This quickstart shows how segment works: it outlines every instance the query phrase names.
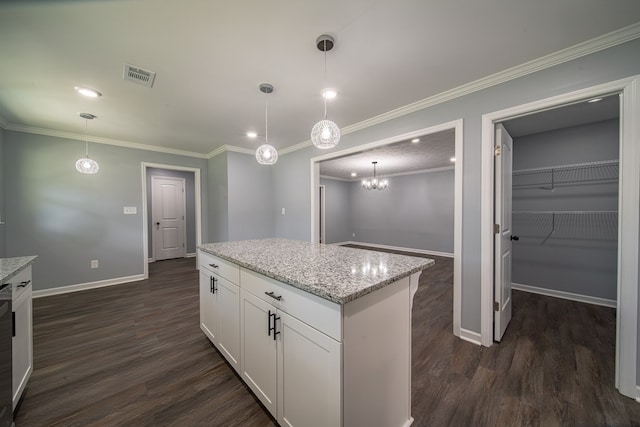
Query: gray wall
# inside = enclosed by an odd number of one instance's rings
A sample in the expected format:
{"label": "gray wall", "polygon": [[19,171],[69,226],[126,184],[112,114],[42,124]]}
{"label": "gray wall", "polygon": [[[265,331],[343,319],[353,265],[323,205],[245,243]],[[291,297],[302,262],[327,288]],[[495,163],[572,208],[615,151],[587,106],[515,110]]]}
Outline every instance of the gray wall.
{"label": "gray wall", "polygon": [[[615,300],[617,291],[617,215],[586,216],[582,215],[556,215],[555,230],[551,236],[552,218],[547,214],[517,214],[513,215],[513,233],[521,238],[512,245],[513,251],[512,276],[515,283],[589,296]],[[611,120],[587,125],[563,129],[514,139],[513,159],[514,170],[535,168],[607,160],[617,160],[619,148],[619,120]],[[618,211],[618,180],[604,183],[587,182],[555,186],[553,191],[540,188],[534,185],[518,186],[518,176],[514,177],[513,199],[513,211]],[[599,173],[586,171],[583,176],[597,177]],[[558,178],[570,178],[567,172]],[[537,174],[542,181],[548,177]]]}
{"label": "gray wall", "polygon": [[186,235],[186,246],[187,254],[195,254],[196,250],[196,236],[195,183],[195,172],[153,168],[147,168],[147,175],[146,179],[147,185],[147,197],[148,235],[148,253],[150,258],[153,253],[152,247],[153,243],[152,232],[153,228],[152,213],[152,196],[151,177],[155,176],[181,178],[185,179],[185,195],[186,211],[185,215]]}
{"label": "gray wall", "polygon": [[228,161],[228,180],[229,202],[228,208],[229,240],[238,240],[273,237],[274,209],[274,204],[272,196],[272,181],[271,177],[272,167],[258,164],[254,155],[231,152],[227,153]]}
{"label": "gray wall", "polygon": [[332,243],[350,240],[365,243],[386,245],[448,253],[453,253],[454,199],[454,169],[448,170],[389,177],[390,189],[386,191],[363,190],[359,181],[344,182],[322,178],[321,183],[327,186],[326,209],[327,242]]}
{"label": "gray wall", "polygon": [[287,207],[287,216],[276,216],[275,227],[276,236],[310,241],[311,232],[310,215],[310,158],[356,146],[462,118],[464,122],[464,134],[462,248],[462,328],[479,333],[481,326],[480,280],[481,266],[480,238],[481,136],[482,114],[561,94],[634,75],[640,74],[640,39],[629,42],[543,70],[400,117],[351,133],[343,135],[339,145],[333,150],[321,150],[310,147],[282,156],[274,167],[273,173],[276,207]]}
{"label": "gray wall", "polygon": [[6,236],[5,229],[6,225],[2,223],[5,221],[5,179],[4,175],[5,171],[4,160],[4,130],[0,128],[0,258],[5,257],[6,255]]}
{"label": "gray wall", "polygon": [[212,158],[208,162],[207,180],[209,189],[208,208],[209,231],[207,242],[221,242],[229,240],[228,221],[228,197],[227,158],[229,153],[225,152]]}
{"label": "gray wall", "polygon": [[322,178],[319,183],[325,186],[325,233],[326,243],[336,243],[355,240],[352,236],[351,213],[351,182]]}
{"label": "gray wall", "polygon": [[359,242],[379,244],[449,253],[453,253],[454,203],[454,170],[448,170],[411,175],[395,176],[389,178],[389,191],[364,191],[358,182],[352,183],[351,200],[351,222],[353,231],[357,236],[353,239]]}
{"label": "gray wall", "polygon": [[[141,162],[146,162],[206,169],[206,160],[91,143],[91,156],[100,163],[100,172],[96,175],[82,175],[75,170],[75,161],[84,154],[84,144],[80,141],[9,131],[4,132],[4,169],[6,180],[6,228],[7,256],[39,255],[34,267],[34,289],[37,290],[143,274],[143,244],[143,223],[141,215],[123,215],[123,206],[134,206],[142,213],[142,187]],[[91,259],[99,259],[99,269],[90,269]],[[206,185],[203,185],[203,199],[206,204]],[[206,218],[203,222],[203,235],[207,232]]]}

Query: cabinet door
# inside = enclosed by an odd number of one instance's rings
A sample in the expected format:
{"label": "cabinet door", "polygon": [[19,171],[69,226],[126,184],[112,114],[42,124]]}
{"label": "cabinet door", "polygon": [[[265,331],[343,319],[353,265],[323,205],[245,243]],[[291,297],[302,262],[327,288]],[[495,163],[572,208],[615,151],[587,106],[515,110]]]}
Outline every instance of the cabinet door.
{"label": "cabinet door", "polygon": [[221,277],[217,276],[215,296],[216,294],[216,299],[215,303],[218,329],[215,344],[218,349],[237,372],[239,372],[240,338],[240,290],[238,286]]}
{"label": "cabinet door", "polygon": [[32,307],[31,290],[30,287],[17,299],[13,308],[14,316],[14,323],[15,335],[12,340],[13,373],[12,371],[13,410],[15,408],[32,372],[33,368],[32,361],[33,361],[32,320]]}
{"label": "cabinet door", "polygon": [[269,325],[273,326],[273,316],[269,317],[269,312],[275,313],[275,308],[270,304],[258,298],[245,290],[241,290],[241,377],[269,411],[276,417],[277,377],[276,355],[277,343],[274,339],[274,332],[269,330]]}
{"label": "cabinet door", "polygon": [[340,426],[342,417],[341,410],[341,343],[283,312],[277,312],[280,319],[277,324],[278,336],[278,423],[283,426],[306,427],[319,427]]}
{"label": "cabinet door", "polygon": [[217,328],[215,310],[215,295],[212,288],[213,284],[212,279],[214,274],[201,267],[200,272],[200,326],[203,331],[214,344],[216,340]]}

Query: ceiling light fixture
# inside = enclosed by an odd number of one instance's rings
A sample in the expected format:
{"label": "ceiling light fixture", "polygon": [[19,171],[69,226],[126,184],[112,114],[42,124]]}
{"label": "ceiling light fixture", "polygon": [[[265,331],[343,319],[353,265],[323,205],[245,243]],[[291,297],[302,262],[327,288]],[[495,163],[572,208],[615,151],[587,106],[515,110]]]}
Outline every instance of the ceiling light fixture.
{"label": "ceiling light fixture", "polygon": [[377,161],[373,161],[373,177],[369,179],[363,179],[361,184],[364,189],[368,190],[372,190],[376,189],[381,191],[382,190],[388,190],[388,179],[378,179],[376,173],[376,167]]}
{"label": "ceiling light fixture", "polygon": [[591,99],[587,102],[589,103],[593,103],[598,102],[602,100],[602,98],[595,98]]}
{"label": "ceiling light fixture", "polygon": [[85,174],[96,174],[99,170],[99,164],[94,160],[89,158],[88,145],[88,121],[97,117],[93,114],[87,113],[80,113],[79,116],[85,119],[85,157],[78,160],[75,165],[78,172]]}
{"label": "ceiling light fixture", "polygon": [[97,90],[85,87],[75,86],[75,90],[82,95],[87,97],[96,98],[101,96],[103,95],[99,92]]}
{"label": "ceiling light fixture", "polygon": [[[324,118],[314,125],[311,131],[311,140],[314,146],[323,149],[327,149],[335,147],[338,143],[340,139],[340,129],[335,123],[327,119],[327,112],[326,101],[328,96],[323,96],[324,104]],[[320,35],[316,41],[317,48],[324,53],[324,72],[325,84],[326,82],[326,52],[332,49],[335,43],[333,37],[326,35]]]}
{"label": "ceiling light fixture", "polygon": [[324,89],[322,93],[323,97],[326,99],[332,99],[336,98],[337,94],[338,93],[334,90],[332,89]]}
{"label": "ceiling light fixture", "polygon": [[[261,145],[256,151],[256,159],[260,164],[267,165],[272,165],[276,163],[278,158],[278,154],[276,149],[268,143],[268,101],[265,100],[265,144]],[[266,95],[272,93],[274,89],[273,85],[266,83],[264,83],[259,86],[260,91]]]}
{"label": "ceiling light fixture", "polygon": [[248,132],[247,131],[246,135],[248,138],[252,138],[252,139],[257,137],[257,133],[255,132],[250,132],[252,131]]}
{"label": "ceiling light fixture", "polygon": [[456,160],[456,158],[455,157],[451,157],[449,160],[451,161],[449,162],[455,162]]}
{"label": "ceiling light fixture", "polygon": [[419,138],[415,138],[411,140],[412,143],[416,143],[420,142],[420,139]]}
{"label": "ceiling light fixture", "polygon": [[357,177],[357,173],[355,172],[351,172],[351,177]]}

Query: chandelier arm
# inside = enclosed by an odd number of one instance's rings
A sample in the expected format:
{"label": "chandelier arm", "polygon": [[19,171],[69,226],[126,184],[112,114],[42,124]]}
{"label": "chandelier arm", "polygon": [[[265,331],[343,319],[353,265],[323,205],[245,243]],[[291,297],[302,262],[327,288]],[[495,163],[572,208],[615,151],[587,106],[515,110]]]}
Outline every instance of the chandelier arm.
{"label": "chandelier arm", "polygon": [[326,121],[327,115],[327,106],[326,95],[325,91],[327,86],[327,51],[326,44],[327,40],[326,39],[323,41],[324,47],[324,87],[323,91],[324,109],[324,118]]}

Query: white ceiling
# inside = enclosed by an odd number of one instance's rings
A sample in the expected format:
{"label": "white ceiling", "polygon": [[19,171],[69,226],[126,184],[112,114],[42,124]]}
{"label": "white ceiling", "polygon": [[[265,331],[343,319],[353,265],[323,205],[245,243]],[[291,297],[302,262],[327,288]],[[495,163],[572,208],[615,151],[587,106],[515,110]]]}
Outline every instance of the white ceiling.
{"label": "white ceiling", "polygon": [[[407,140],[366,151],[334,159],[319,162],[320,175],[345,180],[359,180],[371,176],[373,172],[372,161],[377,161],[376,169],[379,176],[391,175],[430,169],[446,168],[454,166],[450,159],[455,156],[455,130],[449,130],[419,137],[417,144]],[[358,175],[354,179],[351,175],[352,171]]]}
{"label": "white ceiling", "polygon": [[[202,1],[116,0],[4,0],[0,6],[0,122],[6,129],[33,130],[37,128],[84,137],[84,121],[76,115],[85,111],[99,116],[88,127],[94,137],[206,154],[226,144],[254,150],[261,142],[244,136],[249,129],[264,134],[264,101],[269,98],[269,140],[279,150],[308,140],[311,126],[322,117],[323,54],[315,48],[315,39],[324,32],[336,37],[336,47],[327,54],[328,85],[338,90],[338,98],[328,103],[329,118],[345,127],[640,21],[640,2],[636,0],[452,0],[448,1],[422,0],[271,0]],[[157,72],[154,88],[149,89],[122,80],[124,62]],[[101,90],[103,97],[93,100],[80,97],[73,89],[78,84]],[[275,93],[264,96],[257,88],[262,81],[274,84]]]}

